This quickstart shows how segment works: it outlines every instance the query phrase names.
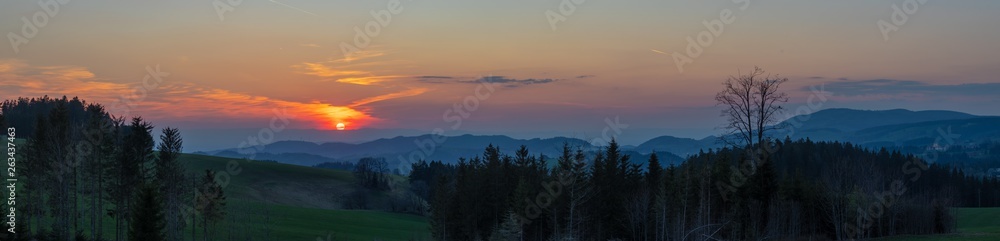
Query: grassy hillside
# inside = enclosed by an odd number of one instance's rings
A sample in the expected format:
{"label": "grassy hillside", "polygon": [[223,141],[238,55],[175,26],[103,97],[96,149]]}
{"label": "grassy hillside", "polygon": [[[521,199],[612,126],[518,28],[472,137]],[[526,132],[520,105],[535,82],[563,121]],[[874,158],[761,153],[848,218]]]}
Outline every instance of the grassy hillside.
{"label": "grassy hillside", "polygon": [[187,154],[183,154],[180,159],[188,169],[201,175],[208,169],[221,173],[225,172],[231,181],[225,186],[223,191],[229,196],[235,198],[289,206],[315,208],[334,209],[340,208],[340,199],[352,190],[353,176],[350,172],[337,170],[314,168],[285,164],[244,160],[210,156]]}
{"label": "grassy hillside", "polygon": [[958,232],[954,234],[938,235],[905,236],[881,239],[891,241],[936,241],[940,240],[959,241],[993,241],[1000,240],[1000,208],[955,208],[958,219]]}
{"label": "grassy hillside", "polygon": [[323,210],[283,206],[274,206],[275,220],[275,236],[282,240],[315,240],[319,237],[326,241],[327,234],[331,236],[331,240],[363,240],[367,241],[374,240],[430,240],[429,225],[426,219],[420,216],[361,210]]}
{"label": "grassy hillside", "polygon": [[[325,240],[327,235],[331,235],[331,240],[405,240],[429,238],[429,226],[425,217],[368,210],[334,210],[340,207],[341,199],[353,189],[352,184],[354,178],[350,172],[338,170],[315,168],[286,164],[243,160],[201,155],[185,154],[180,158],[189,170],[202,173],[207,169],[229,173],[231,179],[224,189],[229,201],[230,213],[238,215],[227,217],[215,234],[221,238],[227,237],[231,233],[252,232],[256,235],[265,235],[257,230],[243,230],[248,226],[258,225],[253,223],[267,221],[273,229],[273,236],[280,240],[316,240],[318,236]],[[399,186],[396,190],[405,190],[406,186]],[[247,214],[243,214],[243,210],[252,210]],[[376,195],[385,196],[387,192]],[[267,210],[264,214],[258,210]]]}
{"label": "grassy hillside", "polygon": [[[272,235],[279,240],[315,240],[320,236],[324,241],[329,234],[332,240],[395,240],[428,239],[430,235],[427,219],[421,216],[364,210],[331,210],[340,208],[341,199],[353,190],[354,177],[347,171],[308,167],[286,164],[235,159],[202,155],[184,154],[180,159],[191,171],[201,174],[207,169],[229,173],[230,181],[223,190],[230,200],[230,215],[236,213],[221,224],[217,236],[224,239],[231,232],[237,234],[251,232],[257,235],[265,235],[261,232],[254,229],[267,222],[273,231]],[[401,185],[397,190],[406,190]]]}
{"label": "grassy hillside", "polygon": [[[250,161],[199,155],[183,154],[180,159],[190,171],[203,174],[206,169],[230,173],[229,181],[223,190],[227,197],[225,219],[220,221],[211,232],[216,240],[243,240],[248,237],[258,240],[319,240],[327,240],[327,234],[334,240],[430,240],[429,225],[426,217],[369,210],[348,210],[336,209],[339,205],[339,195],[351,191],[353,178],[351,172],[266,162]],[[102,216],[104,238],[114,239],[115,220],[107,216]],[[198,230],[187,228],[183,233],[183,240],[192,240],[192,231],[198,240],[202,240],[203,230],[198,219]],[[51,231],[53,220],[46,216],[39,224]],[[80,219],[82,227],[88,227],[90,220]],[[90,204],[80,200],[82,208]],[[377,193],[376,196],[385,196],[391,193]],[[394,177],[396,182],[402,182],[401,177]],[[270,227],[270,233],[265,232],[264,226]],[[396,190],[405,190],[406,186],[399,186]],[[379,198],[372,198],[373,202],[378,202]]]}

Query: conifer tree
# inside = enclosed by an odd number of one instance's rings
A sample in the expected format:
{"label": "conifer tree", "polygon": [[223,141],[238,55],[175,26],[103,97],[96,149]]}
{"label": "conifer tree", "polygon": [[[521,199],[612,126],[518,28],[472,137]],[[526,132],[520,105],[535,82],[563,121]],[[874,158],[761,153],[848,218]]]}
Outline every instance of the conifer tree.
{"label": "conifer tree", "polygon": [[132,216],[128,233],[128,240],[133,241],[162,241],[167,240],[164,233],[165,223],[162,202],[157,185],[145,184],[139,189],[131,212]]}

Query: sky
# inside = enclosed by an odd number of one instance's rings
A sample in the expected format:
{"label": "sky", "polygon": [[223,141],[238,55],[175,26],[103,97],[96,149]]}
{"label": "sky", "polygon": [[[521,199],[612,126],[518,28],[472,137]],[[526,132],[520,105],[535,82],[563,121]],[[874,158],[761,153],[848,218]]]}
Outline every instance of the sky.
{"label": "sky", "polygon": [[0,98],[69,95],[110,106],[114,115],[141,115],[159,126],[174,126],[187,129],[264,128],[273,125],[273,119],[287,120],[288,128],[333,130],[341,122],[347,129],[399,129],[530,136],[566,133],[599,133],[613,122],[645,135],[670,135],[699,138],[716,133],[723,121],[713,97],[727,77],[750,71],[757,65],[771,74],[790,79],[781,88],[790,95],[786,116],[839,107],[874,110],[902,108],[914,110],[945,109],[980,115],[1000,115],[1000,81],[995,74],[1000,62],[999,0],[944,1],[926,0],[863,1],[735,0],[624,1],[544,0],[472,1],[447,0],[357,1],[258,0],[178,1],[39,0],[0,2]]}

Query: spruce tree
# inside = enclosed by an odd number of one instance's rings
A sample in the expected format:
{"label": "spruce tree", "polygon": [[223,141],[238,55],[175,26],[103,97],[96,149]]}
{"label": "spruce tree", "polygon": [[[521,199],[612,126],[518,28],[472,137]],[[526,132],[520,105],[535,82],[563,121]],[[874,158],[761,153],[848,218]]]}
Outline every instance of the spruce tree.
{"label": "spruce tree", "polygon": [[163,128],[158,147],[158,154],[156,160],[156,180],[161,184],[159,188],[164,195],[164,199],[167,228],[166,232],[167,236],[170,240],[175,240],[180,239],[182,229],[181,204],[185,187],[183,165],[177,160],[181,152],[183,143],[177,128]]}
{"label": "spruce tree", "polygon": [[162,241],[166,240],[164,231],[165,227],[165,223],[162,202],[161,198],[158,193],[158,189],[156,185],[145,184],[139,189],[138,194],[134,202],[132,212],[132,216],[128,233],[128,240],[133,241]]}
{"label": "spruce tree", "polygon": [[210,235],[209,230],[210,226],[214,227],[216,223],[224,218],[225,212],[226,198],[220,185],[215,180],[215,172],[211,170],[206,170],[205,174],[199,187],[199,194],[197,200],[196,209],[201,214],[202,220],[203,233],[205,240],[209,240]]}

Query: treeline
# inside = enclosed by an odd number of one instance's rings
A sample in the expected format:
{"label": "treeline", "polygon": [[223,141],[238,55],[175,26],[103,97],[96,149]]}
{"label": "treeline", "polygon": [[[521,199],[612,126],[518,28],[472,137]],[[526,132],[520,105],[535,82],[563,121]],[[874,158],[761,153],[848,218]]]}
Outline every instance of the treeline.
{"label": "treeline", "polygon": [[16,127],[18,130],[17,134],[18,138],[29,138],[33,137],[36,129],[37,117],[49,115],[60,103],[64,104],[67,109],[67,117],[70,126],[78,126],[84,123],[87,118],[86,107],[86,102],[77,98],[68,99],[64,95],[61,99],[44,96],[39,98],[27,98],[21,97],[15,100],[6,100],[0,103],[0,109],[4,110],[0,114],[0,127],[7,130],[7,127]]}
{"label": "treeline", "polygon": [[55,99],[43,97],[36,99],[21,99],[4,101],[0,106],[4,127],[16,127],[17,138],[26,138],[25,144],[17,147],[16,171],[18,179],[15,205],[3,209],[16,208],[16,225],[12,240],[182,240],[185,228],[192,230],[191,239],[197,239],[196,227],[201,227],[201,238],[208,240],[215,224],[222,220],[225,214],[225,196],[212,171],[201,173],[187,173],[185,167],[178,160],[183,144],[179,131],[174,128],[163,128],[157,145],[152,133],[153,125],[139,117],[133,117],[127,123],[124,118],[111,116],[101,104],[89,104],[76,98]]}
{"label": "treeline", "polygon": [[948,208],[963,206],[1000,206],[1000,180],[974,177],[944,166],[927,163],[919,157],[883,150],[871,150],[845,143],[814,142],[807,140],[767,142],[759,152],[740,149],[722,149],[698,153],[679,166],[662,166],[655,155],[650,156],[644,168],[623,154],[615,140],[595,154],[565,145],[554,166],[544,162],[542,156],[532,156],[523,145],[514,156],[501,155],[498,147],[488,146],[482,155],[450,165],[439,162],[420,162],[413,165],[409,180],[419,195],[430,201],[432,234],[439,240],[746,240],[783,239],[847,240],[906,234],[946,233],[954,230],[955,220]]}
{"label": "treeline", "polygon": [[312,167],[338,170],[353,171],[355,170],[355,164],[350,162],[322,162],[324,163],[317,164]]}
{"label": "treeline", "polygon": [[[1000,168],[1000,162],[994,161],[1000,159],[1000,141],[983,141],[976,143],[968,143],[957,145],[953,145],[947,146],[946,150],[940,150],[937,158],[938,162],[957,167],[968,172],[984,172],[989,169],[996,168]],[[903,147],[904,152],[908,151],[912,153],[921,153],[926,151],[926,147],[922,148],[911,147],[909,148]]]}

